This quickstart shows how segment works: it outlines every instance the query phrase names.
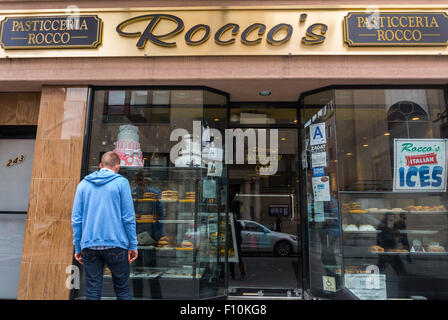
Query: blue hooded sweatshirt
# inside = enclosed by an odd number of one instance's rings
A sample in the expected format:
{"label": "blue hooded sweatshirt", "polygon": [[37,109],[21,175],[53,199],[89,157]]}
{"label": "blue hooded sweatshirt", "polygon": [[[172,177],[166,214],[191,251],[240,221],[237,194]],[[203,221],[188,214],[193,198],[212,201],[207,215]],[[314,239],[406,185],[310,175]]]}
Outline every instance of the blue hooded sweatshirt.
{"label": "blue hooded sweatshirt", "polygon": [[110,170],[99,170],[85,177],[79,184],[77,188],[72,211],[73,242],[75,249],[75,253],[80,253],[83,249],[95,246],[109,246],[118,247],[129,250],[137,250],[137,243],[135,215],[130,185],[127,179],[120,175]]}

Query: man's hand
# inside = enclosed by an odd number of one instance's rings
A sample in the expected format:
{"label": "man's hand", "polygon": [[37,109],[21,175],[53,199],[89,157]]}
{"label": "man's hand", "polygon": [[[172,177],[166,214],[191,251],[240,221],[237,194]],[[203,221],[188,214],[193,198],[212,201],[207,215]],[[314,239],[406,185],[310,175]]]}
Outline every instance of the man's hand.
{"label": "man's hand", "polygon": [[136,250],[128,250],[128,258],[129,264],[130,264],[136,260],[138,256],[138,251]]}
{"label": "man's hand", "polygon": [[79,253],[75,253],[74,256],[75,260],[79,262],[80,264],[84,264],[82,258],[82,254],[81,252]]}

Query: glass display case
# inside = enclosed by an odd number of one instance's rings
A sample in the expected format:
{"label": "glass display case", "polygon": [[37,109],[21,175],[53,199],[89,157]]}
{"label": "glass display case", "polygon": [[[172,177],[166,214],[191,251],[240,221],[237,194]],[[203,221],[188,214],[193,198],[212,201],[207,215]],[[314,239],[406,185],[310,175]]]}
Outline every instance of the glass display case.
{"label": "glass display case", "polygon": [[[211,129],[222,130],[226,124],[226,113],[227,97],[218,92],[213,92],[206,89],[188,89],[184,90],[140,88],[134,89],[121,88],[117,89],[98,89],[94,91],[90,131],[90,150],[88,154],[88,173],[98,170],[98,164],[104,152],[114,150],[121,158],[120,174],[129,180],[135,209],[139,256],[131,266],[131,290],[134,299],[197,299],[217,297],[224,294],[226,252],[226,233],[230,221],[226,214],[226,194],[227,168],[223,165],[219,150],[222,143],[218,134],[205,136],[204,132]],[[104,275],[103,298],[115,298],[110,270],[106,267]],[[78,297],[82,299],[84,287],[82,283]],[[216,154],[212,157],[212,148]]]}
{"label": "glass display case", "polygon": [[[309,230],[309,268],[313,268],[310,287],[310,291],[322,296],[340,295],[348,298],[365,299],[446,299],[448,295],[448,197],[446,191],[446,160],[447,126],[445,90],[436,88],[336,88],[305,96],[302,125],[304,135],[302,160],[304,173],[307,178],[307,206]],[[316,132],[317,127],[323,131],[323,139],[314,144],[320,137]],[[322,182],[322,178],[327,178],[327,183]]]}

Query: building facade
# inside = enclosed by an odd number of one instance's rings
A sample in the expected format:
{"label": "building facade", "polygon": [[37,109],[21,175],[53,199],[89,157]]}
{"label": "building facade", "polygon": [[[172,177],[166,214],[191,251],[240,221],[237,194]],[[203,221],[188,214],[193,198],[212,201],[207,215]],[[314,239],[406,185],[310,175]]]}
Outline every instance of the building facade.
{"label": "building facade", "polygon": [[[84,299],[82,268],[74,263],[70,213],[77,184],[85,175],[97,170],[102,153],[114,149],[122,159],[121,174],[130,180],[135,205],[140,258],[132,265],[131,284],[134,299],[192,299],[262,297],[346,299],[442,299],[448,298],[448,248],[446,179],[448,6],[442,1],[434,1],[429,5],[419,1],[324,1],[226,1],[217,6],[212,1],[198,1],[193,5],[178,1],[128,1],[125,5],[116,1],[1,1],[0,66],[0,224],[2,241],[0,263],[1,299]],[[114,297],[109,269],[104,270],[104,297]]]}

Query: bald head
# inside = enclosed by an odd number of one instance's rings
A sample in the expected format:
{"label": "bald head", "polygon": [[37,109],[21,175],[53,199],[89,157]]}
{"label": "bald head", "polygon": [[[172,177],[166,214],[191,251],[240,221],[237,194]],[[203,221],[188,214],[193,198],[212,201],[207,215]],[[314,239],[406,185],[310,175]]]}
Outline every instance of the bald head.
{"label": "bald head", "polygon": [[120,159],[118,155],[114,152],[113,151],[109,151],[104,154],[101,159],[100,168],[106,168],[116,171],[114,170],[118,171],[120,163]]}

